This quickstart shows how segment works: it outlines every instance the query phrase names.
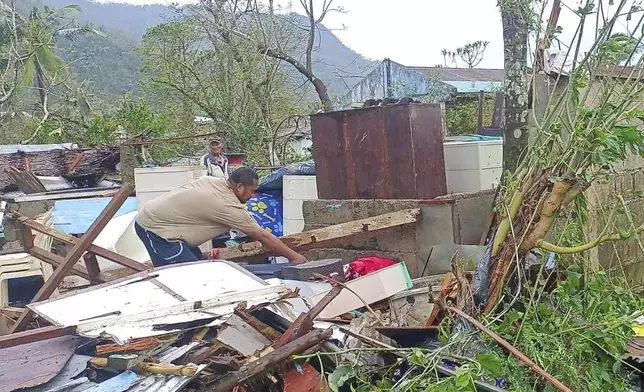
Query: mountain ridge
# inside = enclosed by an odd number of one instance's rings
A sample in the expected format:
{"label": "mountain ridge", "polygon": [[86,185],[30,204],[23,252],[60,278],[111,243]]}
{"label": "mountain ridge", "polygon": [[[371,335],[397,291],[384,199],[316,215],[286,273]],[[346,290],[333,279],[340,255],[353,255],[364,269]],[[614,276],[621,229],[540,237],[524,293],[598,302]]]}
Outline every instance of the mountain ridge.
{"label": "mountain ridge", "polygon": [[[89,0],[31,0],[33,5],[60,8],[70,4],[77,4],[82,10],[73,16],[79,23],[88,23],[106,32],[106,37],[84,37],[72,42],[59,41],[58,51],[62,58],[71,64],[72,69],[78,77],[86,80],[96,96],[104,100],[112,100],[126,93],[136,97],[140,96],[140,57],[136,52],[136,48],[148,28],[170,20],[175,13],[172,7],[161,5],[136,5],[125,3],[100,3]],[[332,97],[341,97],[357,82],[359,77],[365,75],[375,67],[377,62],[364,57],[347,46],[328,28],[321,26],[318,30],[317,49],[314,53],[314,74],[325,83]],[[296,81],[301,81],[300,74],[288,72]],[[304,16],[296,14],[304,26],[307,20]],[[309,94],[310,98],[314,99],[314,94]],[[313,88],[307,88],[310,93]]]}

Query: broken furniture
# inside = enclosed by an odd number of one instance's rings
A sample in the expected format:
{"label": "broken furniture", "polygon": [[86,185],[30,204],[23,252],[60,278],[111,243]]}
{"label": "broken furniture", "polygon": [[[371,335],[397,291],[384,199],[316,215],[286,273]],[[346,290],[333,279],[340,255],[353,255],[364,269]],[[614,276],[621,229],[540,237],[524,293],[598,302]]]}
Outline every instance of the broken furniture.
{"label": "broken furniture", "polygon": [[[133,191],[132,185],[125,184],[113,198],[84,235],[79,240],[73,237],[61,237],[74,244],[70,252],[63,258],[34,246],[33,234],[28,224],[39,229],[39,231],[52,236],[61,236],[50,228],[34,222],[26,222],[22,228],[24,249],[34,256],[57,267],[53,274],[45,283],[34,297],[34,301],[41,301],[49,298],[67,274],[73,271],[77,273],[84,273],[93,281],[101,279],[98,275],[100,271],[95,257],[87,257],[86,262],[87,267],[84,272],[80,267],[76,265],[81,256],[90,248],[92,243]],[[108,255],[110,260],[131,268],[145,270],[146,266],[109,251],[94,246],[102,256]],[[12,327],[12,332],[18,332],[24,329],[30,323],[33,313],[28,309]]]}

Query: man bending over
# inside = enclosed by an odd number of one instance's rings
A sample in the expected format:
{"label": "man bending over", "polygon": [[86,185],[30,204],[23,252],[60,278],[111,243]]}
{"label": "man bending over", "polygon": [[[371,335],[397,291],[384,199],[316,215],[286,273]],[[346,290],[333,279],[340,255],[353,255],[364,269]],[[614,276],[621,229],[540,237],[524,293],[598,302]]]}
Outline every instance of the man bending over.
{"label": "man bending over", "polygon": [[144,244],[155,267],[171,264],[202,260],[202,254],[198,246],[232,229],[236,229],[263,244],[268,250],[288,258],[291,262],[302,263],[307,262],[306,258],[288,247],[272,234],[262,229],[245,209],[245,204],[255,192],[258,184],[258,175],[250,168],[243,167],[234,171],[227,180],[222,178],[204,177],[194,180],[147,203],[140,211],[136,219],[135,226],[136,233]]}

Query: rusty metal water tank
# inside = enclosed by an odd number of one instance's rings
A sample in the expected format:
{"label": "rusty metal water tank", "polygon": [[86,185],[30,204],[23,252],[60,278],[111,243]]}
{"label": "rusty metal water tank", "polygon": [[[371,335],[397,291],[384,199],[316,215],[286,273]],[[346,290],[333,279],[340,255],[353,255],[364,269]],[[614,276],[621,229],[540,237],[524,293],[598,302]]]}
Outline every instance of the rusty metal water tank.
{"label": "rusty metal water tank", "polygon": [[316,114],[312,116],[311,122],[318,194],[320,199],[430,199],[447,194],[443,146],[443,136],[442,113],[439,105],[416,104],[398,104]]}

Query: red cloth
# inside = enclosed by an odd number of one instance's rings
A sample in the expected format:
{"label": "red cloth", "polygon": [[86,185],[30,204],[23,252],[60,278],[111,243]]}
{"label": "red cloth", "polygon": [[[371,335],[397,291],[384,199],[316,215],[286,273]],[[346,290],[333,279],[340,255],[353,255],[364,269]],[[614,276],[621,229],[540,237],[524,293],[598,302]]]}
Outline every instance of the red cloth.
{"label": "red cloth", "polygon": [[345,268],[345,279],[349,280],[357,278],[397,264],[399,263],[390,259],[373,256],[358,259],[348,264],[348,268]]}

